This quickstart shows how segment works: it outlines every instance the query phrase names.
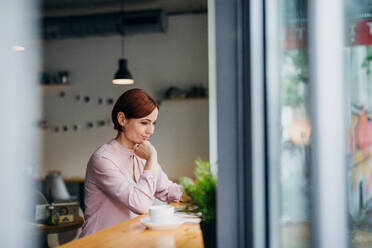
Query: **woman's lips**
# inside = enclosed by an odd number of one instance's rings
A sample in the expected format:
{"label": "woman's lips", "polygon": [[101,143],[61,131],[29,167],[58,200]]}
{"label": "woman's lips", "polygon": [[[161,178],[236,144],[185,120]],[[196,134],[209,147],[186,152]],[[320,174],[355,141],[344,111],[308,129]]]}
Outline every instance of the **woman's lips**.
{"label": "woman's lips", "polygon": [[149,137],[145,136],[143,136],[141,137],[145,140],[148,140]]}

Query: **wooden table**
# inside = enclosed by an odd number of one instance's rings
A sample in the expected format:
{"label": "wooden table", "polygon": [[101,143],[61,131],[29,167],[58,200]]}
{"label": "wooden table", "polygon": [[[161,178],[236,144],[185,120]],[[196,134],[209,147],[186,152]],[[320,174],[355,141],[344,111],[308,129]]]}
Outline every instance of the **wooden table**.
{"label": "wooden table", "polygon": [[144,248],[149,247],[158,248],[175,248],[179,247],[186,248],[188,247],[193,248],[203,248],[203,244],[202,235],[199,224],[183,224],[176,229],[163,231],[156,231],[147,229],[144,225],[140,223],[141,219],[147,216],[147,214],[139,216],[98,232],[77,240],[76,240],[59,247],[64,248],[74,248],[72,247],[81,248],[101,248],[108,247],[112,248],[139,247]]}

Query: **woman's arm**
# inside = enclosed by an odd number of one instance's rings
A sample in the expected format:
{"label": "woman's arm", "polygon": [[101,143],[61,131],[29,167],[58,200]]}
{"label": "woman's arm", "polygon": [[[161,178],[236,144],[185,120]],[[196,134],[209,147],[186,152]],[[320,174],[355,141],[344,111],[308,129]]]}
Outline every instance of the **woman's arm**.
{"label": "woman's arm", "polygon": [[134,149],[134,153],[141,158],[146,160],[146,163],[144,169],[146,171],[148,170],[153,171],[156,165],[157,161],[157,152],[153,145],[148,141],[146,141],[141,144],[139,144],[135,145]]}
{"label": "woman's arm", "polygon": [[167,176],[163,171],[157,160],[157,152],[153,145],[148,141],[146,141],[141,144],[137,145],[134,150],[137,155],[146,160],[146,164],[144,168],[144,172],[148,171],[150,170],[154,172],[156,179],[156,186],[155,197],[162,201],[170,202],[173,201],[180,201],[182,196],[181,186],[178,185],[169,180]]}
{"label": "woman's arm", "polygon": [[168,179],[168,177],[164,172],[159,164],[157,164],[156,188],[155,197],[162,201],[169,202],[175,201],[177,202],[181,200],[183,192],[181,186],[175,183]]}
{"label": "woman's arm", "polygon": [[96,156],[92,158],[91,162],[93,177],[95,182],[100,189],[109,196],[121,203],[132,211],[138,214],[142,214],[148,212],[148,208],[151,207],[154,201],[154,195],[156,188],[156,183],[152,171],[148,170],[141,175],[137,183],[134,183],[130,174],[122,174],[120,170],[114,162],[108,158],[103,156]]}

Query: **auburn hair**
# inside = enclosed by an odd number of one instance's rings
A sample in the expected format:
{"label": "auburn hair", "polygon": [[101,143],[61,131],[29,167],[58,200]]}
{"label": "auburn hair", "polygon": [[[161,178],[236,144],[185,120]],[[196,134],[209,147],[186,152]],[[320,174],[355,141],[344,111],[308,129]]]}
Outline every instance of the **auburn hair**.
{"label": "auburn hair", "polygon": [[141,89],[136,88],[128,90],[121,95],[116,101],[112,110],[112,120],[114,125],[114,129],[118,130],[120,132],[122,128],[117,119],[118,112],[123,112],[126,118],[142,118],[152,113],[155,108],[159,108],[158,103],[147,93]]}

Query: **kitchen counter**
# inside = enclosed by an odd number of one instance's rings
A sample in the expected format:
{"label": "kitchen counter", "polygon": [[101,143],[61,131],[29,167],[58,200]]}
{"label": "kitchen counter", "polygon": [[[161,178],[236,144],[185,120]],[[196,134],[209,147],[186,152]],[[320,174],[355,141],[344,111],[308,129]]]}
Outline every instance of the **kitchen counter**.
{"label": "kitchen counter", "polygon": [[140,223],[140,220],[149,215],[145,214],[123,222],[112,227],[103,230],[85,237],[68,243],[59,247],[64,248],[102,248],[106,247],[115,248],[123,248],[128,247],[132,248],[139,247],[143,248],[150,247],[157,248],[155,247],[164,248],[170,247],[175,248],[180,247],[185,248],[189,247],[192,248],[203,248],[203,244],[202,235],[199,224],[183,224],[175,229],[163,231],[156,231],[147,229],[144,225]]}

